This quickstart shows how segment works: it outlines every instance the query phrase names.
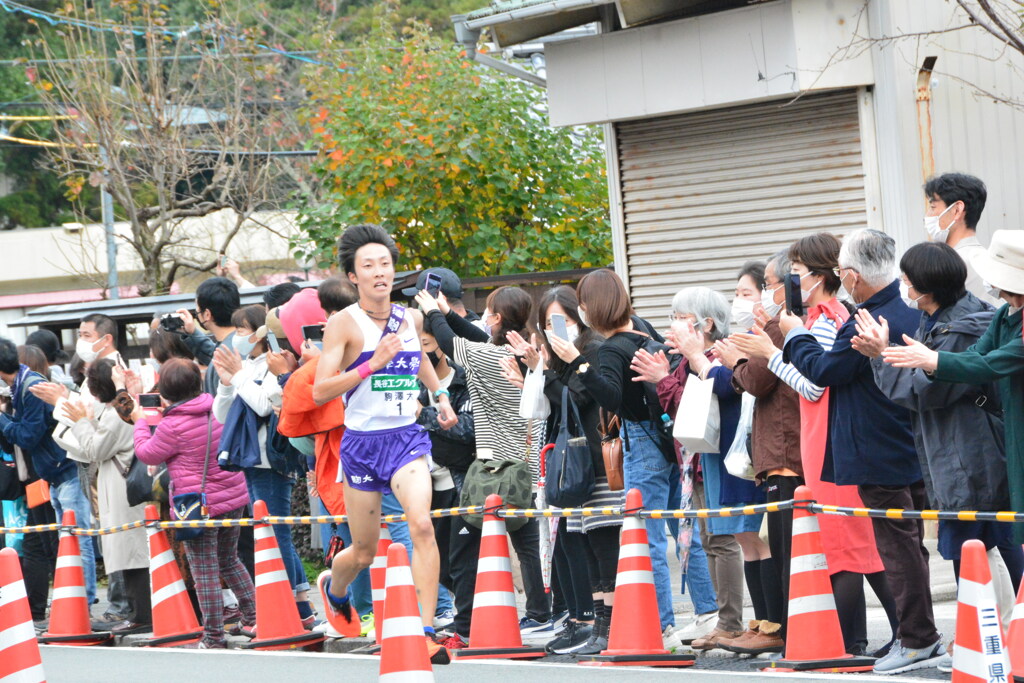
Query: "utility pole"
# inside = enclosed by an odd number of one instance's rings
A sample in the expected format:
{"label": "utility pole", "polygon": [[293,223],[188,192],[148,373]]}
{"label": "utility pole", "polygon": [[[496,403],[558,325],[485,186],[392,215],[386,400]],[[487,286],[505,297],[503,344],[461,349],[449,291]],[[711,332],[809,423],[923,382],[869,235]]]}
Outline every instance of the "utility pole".
{"label": "utility pole", "polygon": [[[107,255],[108,275],[107,283],[108,295],[110,299],[119,299],[119,292],[117,262],[117,247],[114,226],[113,197],[107,190],[107,184],[109,178],[104,167],[104,182],[101,189],[101,200],[102,220],[104,225]],[[101,157],[105,167],[109,162],[105,148],[101,148]]]}

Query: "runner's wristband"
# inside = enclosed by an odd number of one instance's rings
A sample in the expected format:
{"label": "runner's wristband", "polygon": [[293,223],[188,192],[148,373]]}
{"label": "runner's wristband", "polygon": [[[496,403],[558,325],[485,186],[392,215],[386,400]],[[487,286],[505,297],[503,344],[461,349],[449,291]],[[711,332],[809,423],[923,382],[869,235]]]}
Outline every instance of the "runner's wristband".
{"label": "runner's wristband", "polygon": [[448,390],[443,388],[440,388],[434,392],[434,398],[439,399],[441,395],[446,395],[450,400],[450,394]]}
{"label": "runner's wristband", "polygon": [[374,373],[370,365],[370,361],[366,361],[359,365],[356,369],[361,379],[365,379]]}

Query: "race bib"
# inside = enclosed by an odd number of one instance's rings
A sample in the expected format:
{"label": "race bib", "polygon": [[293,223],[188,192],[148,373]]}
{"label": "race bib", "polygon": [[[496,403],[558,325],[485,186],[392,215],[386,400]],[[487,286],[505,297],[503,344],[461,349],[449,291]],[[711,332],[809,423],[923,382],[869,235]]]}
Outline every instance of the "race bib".
{"label": "race bib", "polygon": [[400,416],[414,416],[419,386],[416,376],[408,375],[371,375],[371,390],[377,396],[383,398],[384,414],[391,417]]}

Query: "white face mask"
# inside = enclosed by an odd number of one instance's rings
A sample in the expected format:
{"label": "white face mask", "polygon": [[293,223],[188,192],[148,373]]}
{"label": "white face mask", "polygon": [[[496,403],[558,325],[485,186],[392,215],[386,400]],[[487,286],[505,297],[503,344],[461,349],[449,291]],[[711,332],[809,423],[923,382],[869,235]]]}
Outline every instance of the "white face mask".
{"label": "white face mask", "polygon": [[[819,280],[818,282],[814,284],[811,288],[806,290],[802,288],[801,284],[801,299],[802,303],[807,304],[810,298],[812,293],[818,286],[822,284],[823,280]],[[808,273],[800,277],[802,284],[802,282],[804,278],[809,276],[812,274]]]}
{"label": "white face mask", "polygon": [[782,308],[782,304],[776,303],[774,300],[776,289],[766,289],[761,291],[761,303],[762,307],[770,317],[776,317]]}
{"label": "white face mask", "polygon": [[100,351],[94,349],[94,345],[100,341],[94,342],[81,338],[79,338],[76,343],[76,353],[86,365],[95,361],[99,356]]}
{"label": "white face mask", "polygon": [[[574,344],[579,335],[578,326],[575,324],[568,324],[566,327],[567,339],[564,341],[568,341],[570,344]],[[550,342],[551,336],[557,336],[553,330],[545,330],[546,335]]]}
{"label": "white face mask", "polygon": [[253,342],[249,340],[251,335],[247,336],[240,336],[236,333],[232,340],[232,345],[234,349],[243,359],[249,357],[255,347],[257,342]]}
{"label": "white face mask", "polygon": [[590,325],[587,319],[585,311],[580,307],[578,307],[577,310],[578,317],[583,324],[589,327]]}
{"label": "white face mask", "polygon": [[993,286],[986,281],[983,280],[982,283],[988,294],[992,297],[996,299],[1001,299],[1001,290],[998,288]]}
{"label": "white face mask", "polygon": [[485,309],[480,321],[478,321],[479,325],[488,335],[492,335],[492,328],[487,322],[491,315],[489,309]]}
{"label": "white face mask", "polygon": [[915,298],[910,297],[909,292],[909,286],[901,280],[899,284],[901,297],[908,307],[915,310],[919,310],[919,300],[925,295],[920,295]]}
{"label": "white face mask", "polygon": [[753,327],[755,320],[753,310],[755,302],[738,297],[733,300],[731,313],[734,321],[742,330],[748,330]]}
{"label": "white face mask", "polygon": [[924,219],[924,226],[927,233],[932,240],[936,242],[945,243],[947,239],[952,223],[945,229],[940,229],[940,218],[954,206],[950,205],[938,215],[934,216],[926,216]]}

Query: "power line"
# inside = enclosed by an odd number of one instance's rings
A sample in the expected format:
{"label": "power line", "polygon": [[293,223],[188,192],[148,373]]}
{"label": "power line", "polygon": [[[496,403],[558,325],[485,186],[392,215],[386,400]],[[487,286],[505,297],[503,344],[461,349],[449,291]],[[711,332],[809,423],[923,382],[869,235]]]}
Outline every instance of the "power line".
{"label": "power line", "polygon": [[[224,150],[200,148],[183,148],[177,151],[193,154],[215,156],[224,155],[234,157],[265,157],[269,158],[280,157],[297,157],[316,156],[320,152],[316,150],[268,150],[264,151],[246,150]],[[16,143],[21,146],[55,148],[61,148],[67,146],[60,143],[44,140],[36,140],[12,136],[0,130],[0,140]],[[122,145],[131,147],[160,149],[155,146],[140,145],[126,141]],[[93,148],[97,147],[97,143],[82,143],[85,147]]]}
{"label": "power line", "polygon": [[[204,25],[196,24],[190,27],[179,27],[175,29],[159,27],[141,27],[130,25],[109,24],[65,17],[32,8],[10,0],[0,0],[0,7],[10,13],[20,13],[45,21],[54,26],[69,25],[97,32],[112,33],[130,33],[140,37],[153,32],[177,39],[202,29]],[[256,42],[255,47],[287,58],[316,65],[329,66],[322,62],[306,57],[301,53],[287,51]],[[243,40],[227,30],[224,35],[238,41]]]}

